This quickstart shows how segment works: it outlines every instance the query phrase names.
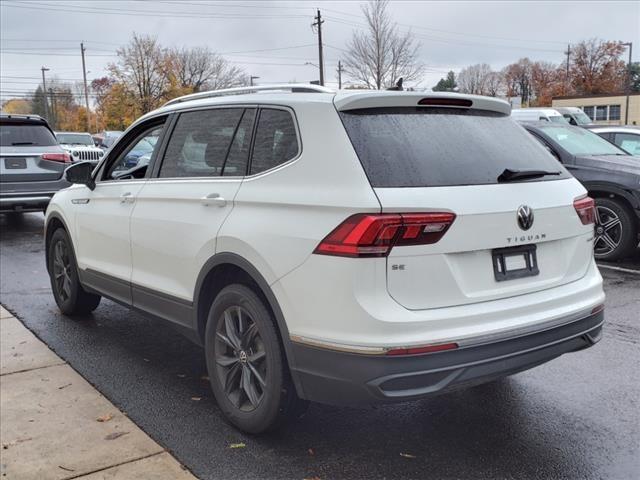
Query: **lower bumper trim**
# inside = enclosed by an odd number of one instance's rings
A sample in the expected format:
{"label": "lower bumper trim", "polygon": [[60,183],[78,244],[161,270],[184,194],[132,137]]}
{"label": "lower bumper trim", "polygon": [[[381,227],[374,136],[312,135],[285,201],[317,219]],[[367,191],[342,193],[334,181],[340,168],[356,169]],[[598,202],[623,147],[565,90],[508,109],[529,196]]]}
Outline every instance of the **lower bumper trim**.
{"label": "lower bumper trim", "polygon": [[600,341],[605,312],[601,311],[569,323],[564,323],[558,327],[509,339],[425,355],[389,357],[356,354],[322,349],[293,343],[296,365],[292,367],[292,373],[298,377],[303,391],[299,393],[303,398],[317,402],[341,405],[405,401],[433,394],[471,386],[532,368],[566,353],[587,348]]}

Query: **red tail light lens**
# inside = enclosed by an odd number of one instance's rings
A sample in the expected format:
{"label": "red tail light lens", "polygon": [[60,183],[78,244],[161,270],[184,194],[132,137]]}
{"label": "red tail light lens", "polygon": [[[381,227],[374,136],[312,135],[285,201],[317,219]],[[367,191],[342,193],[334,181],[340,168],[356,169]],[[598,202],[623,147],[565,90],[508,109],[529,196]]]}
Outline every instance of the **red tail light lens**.
{"label": "red tail light lens", "polygon": [[414,355],[430,353],[449,350],[455,349],[459,348],[457,343],[445,343],[447,344],[442,344],[422,346],[417,347],[397,348],[391,349],[386,352],[386,355],[394,356],[395,355]]}
{"label": "red tail light lens", "polygon": [[455,213],[435,213],[379,214],[357,214],[350,217],[337,227],[319,244],[314,253],[327,255],[351,257],[386,257],[394,246],[434,244],[441,239],[455,219]]}
{"label": "red tail light lens", "polygon": [[65,163],[71,163],[71,156],[67,153],[44,153],[46,154],[42,154],[42,159],[47,160]]}
{"label": "red tail light lens", "polygon": [[594,224],[596,215],[595,208],[595,203],[593,199],[589,197],[585,197],[574,200],[574,207],[583,225]]}

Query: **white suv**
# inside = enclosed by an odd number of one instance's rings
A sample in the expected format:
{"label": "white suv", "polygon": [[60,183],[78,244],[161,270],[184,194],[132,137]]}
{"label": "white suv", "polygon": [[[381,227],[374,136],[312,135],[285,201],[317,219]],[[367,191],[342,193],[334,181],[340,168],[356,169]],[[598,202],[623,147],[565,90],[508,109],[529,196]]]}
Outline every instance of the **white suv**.
{"label": "white suv", "polygon": [[[604,317],[602,279],[593,260],[594,205],[583,187],[531,136],[509,117],[509,105],[501,100],[456,94],[404,92],[334,92],[320,87],[287,85],[195,94],[175,100],[143,117],[130,127],[92,173],[88,163],[68,167],[67,179],[77,184],[53,197],[46,214],[47,263],[56,302],[67,316],[93,311],[103,296],[174,325],[204,347],[212,389],[222,411],[239,429],[261,433],[311,400],[335,405],[403,401],[487,381],[536,366],[565,353],[589,347],[599,340]],[[128,169],[123,167],[127,154],[150,137],[157,138],[149,162]]]}

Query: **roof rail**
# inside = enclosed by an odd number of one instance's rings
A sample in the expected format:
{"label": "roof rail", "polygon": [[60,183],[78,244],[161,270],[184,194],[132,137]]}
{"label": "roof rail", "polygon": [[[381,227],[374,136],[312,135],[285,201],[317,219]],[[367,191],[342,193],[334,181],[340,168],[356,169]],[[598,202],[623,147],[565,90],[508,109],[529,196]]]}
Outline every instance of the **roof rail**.
{"label": "roof rail", "polygon": [[268,85],[239,87],[194,93],[176,98],[162,105],[167,106],[192,100],[230,95],[240,95],[263,91],[275,91],[288,90],[292,93],[336,93],[331,89],[322,86],[310,84],[278,84],[274,85]]}

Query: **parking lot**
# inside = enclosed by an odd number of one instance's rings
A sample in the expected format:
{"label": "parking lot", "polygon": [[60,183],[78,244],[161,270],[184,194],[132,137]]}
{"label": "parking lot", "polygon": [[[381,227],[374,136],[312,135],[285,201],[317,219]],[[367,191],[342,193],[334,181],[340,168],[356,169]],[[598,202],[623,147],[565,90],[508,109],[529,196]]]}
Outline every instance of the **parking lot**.
{"label": "parking lot", "polygon": [[[425,478],[632,478],[640,469],[640,274],[625,270],[640,270],[640,255],[602,271],[607,295],[606,324],[602,341],[592,349],[568,355],[530,371],[486,385],[409,404],[356,409],[312,405],[304,417],[273,434],[255,437],[241,434],[223,421],[208,386],[203,351],[169,328],[150,321],[111,302],[104,301],[93,315],[75,321],[60,315],[52,297],[44,264],[43,215],[27,214],[19,221],[0,216],[1,301],[31,330],[199,478]],[[245,444],[240,448],[229,448],[233,444]]]}

